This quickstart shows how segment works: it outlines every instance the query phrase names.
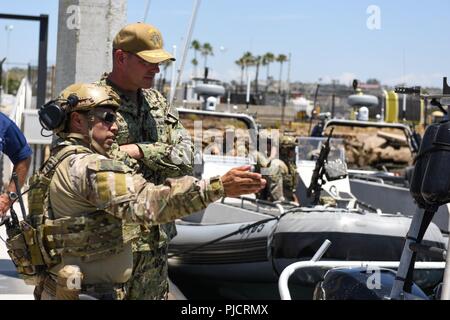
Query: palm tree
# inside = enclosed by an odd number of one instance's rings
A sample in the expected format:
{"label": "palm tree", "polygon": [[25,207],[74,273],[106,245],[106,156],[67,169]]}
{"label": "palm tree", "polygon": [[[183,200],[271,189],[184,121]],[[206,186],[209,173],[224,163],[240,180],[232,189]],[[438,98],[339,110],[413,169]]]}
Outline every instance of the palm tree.
{"label": "palm tree", "polygon": [[258,85],[259,69],[262,62],[262,57],[260,56],[254,56],[253,59],[253,63],[256,67],[255,84],[255,92],[257,95],[258,91]]}
{"label": "palm tree", "polygon": [[244,53],[241,59],[243,59],[244,64],[247,76],[248,76],[248,68],[253,64],[254,58],[251,52],[248,51]]}
{"label": "palm tree", "polygon": [[251,66],[255,65],[255,58],[252,54],[252,53],[248,51],[241,55],[243,56],[234,62],[241,68],[241,76],[240,87],[242,88],[244,85],[243,81],[244,75],[244,70],[248,79],[248,68]]}
{"label": "palm tree", "polygon": [[201,50],[201,45],[199,41],[197,40],[193,40],[191,44],[191,47],[194,51],[194,60],[193,58],[192,63],[194,66],[194,77],[197,77],[197,67],[198,63],[197,56],[197,52]]}
{"label": "palm tree", "polygon": [[279,85],[279,94],[281,94],[281,90],[282,76],[283,63],[288,61],[287,55],[281,54],[277,56],[276,61],[280,63],[280,68]]}
{"label": "palm tree", "polygon": [[267,67],[266,86],[266,92],[269,84],[270,70],[270,64],[274,62],[275,60],[275,56],[273,53],[269,52],[268,52],[263,56],[262,61],[262,65]]}
{"label": "palm tree", "polygon": [[204,57],[204,66],[205,70],[207,66],[207,59],[209,55],[213,56],[213,48],[210,43],[205,42],[201,47],[201,53]]}
{"label": "palm tree", "polygon": [[236,63],[241,69],[240,86],[242,89],[243,85],[243,79],[245,66],[245,62],[243,58],[241,56],[241,58],[235,61],[235,65]]}

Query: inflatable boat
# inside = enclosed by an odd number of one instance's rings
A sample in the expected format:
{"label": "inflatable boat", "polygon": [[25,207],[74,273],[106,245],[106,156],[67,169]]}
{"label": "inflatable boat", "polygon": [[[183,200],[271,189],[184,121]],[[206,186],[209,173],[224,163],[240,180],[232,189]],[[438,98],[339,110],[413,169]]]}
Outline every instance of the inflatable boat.
{"label": "inflatable boat", "polygon": [[[303,206],[290,203],[271,203],[258,200],[253,196],[231,199],[227,198],[212,204],[205,209],[176,222],[178,234],[170,244],[169,274],[171,279],[189,299],[279,299],[277,287],[278,277],[285,267],[294,262],[311,259],[325,240],[331,240],[332,245],[321,260],[344,261],[399,261],[411,219],[401,214],[384,213],[380,210],[364,207],[351,191],[348,177],[326,182],[322,187],[321,197],[327,200],[327,204],[313,206],[308,203],[306,188],[310,183],[315,165],[315,160],[308,160],[297,158],[298,178],[297,196]],[[296,275],[293,286],[295,297],[301,299],[310,299],[315,286],[322,278],[327,270],[321,269],[303,270]],[[231,167],[245,164],[246,159],[218,156],[206,156],[203,165],[203,177],[224,173]],[[425,236],[425,244],[444,249],[447,242],[437,226],[432,224]],[[306,153],[312,157],[324,139],[315,138],[304,143],[303,150],[297,149],[297,156]],[[442,278],[441,270],[419,275],[424,286],[433,286]],[[343,157],[344,151],[334,146],[333,157]],[[418,256],[421,261],[433,261],[428,258]],[[342,142],[332,141],[337,146]]]}

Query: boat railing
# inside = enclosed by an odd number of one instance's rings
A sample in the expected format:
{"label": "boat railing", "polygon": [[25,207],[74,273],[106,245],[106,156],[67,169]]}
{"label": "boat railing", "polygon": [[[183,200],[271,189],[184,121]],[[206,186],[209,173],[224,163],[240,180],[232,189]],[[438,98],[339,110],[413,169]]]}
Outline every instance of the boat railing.
{"label": "boat railing", "polygon": [[374,177],[369,175],[360,174],[356,174],[350,176],[351,179],[355,179],[369,182],[373,182],[383,184],[385,183],[383,179],[378,177]]}
{"label": "boat railing", "polygon": [[[292,300],[288,285],[289,279],[294,273],[302,269],[311,268],[333,269],[334,268],[370,268],[374,269],[379,268],[398,269],[401,261],[319,261],[325,253],[332,243],[328,240],[326,240],[319,249],[311,260],[298,262],[292,264],[286,267],[281,274],[278,281],[278,287],[281,299],[282,300]],[[442,262],[415,262],[415,269],[429,270],[446,269],[446,261]]]}
{"label": "boat railing", "polygon": [[[242,209],[253,210],[258,213],[262,213],[274,216],[282,215],[285,211],[284,205],[285,206],[287,206],[294,207],[298,205],[292,203],[286,202],[272,202],[244,196],[240,196],[240,208]],[[276,215],[270,214],[266,212],[261,212],[261,207],[263,206],[273,208],[278,210],[279,214]],[[246,202],[253,204],[256,207],[253,209],[254,208],[245,207]],[[221,201],[222,204],[226,204],[225,200],[228,199],[224,197]]]}

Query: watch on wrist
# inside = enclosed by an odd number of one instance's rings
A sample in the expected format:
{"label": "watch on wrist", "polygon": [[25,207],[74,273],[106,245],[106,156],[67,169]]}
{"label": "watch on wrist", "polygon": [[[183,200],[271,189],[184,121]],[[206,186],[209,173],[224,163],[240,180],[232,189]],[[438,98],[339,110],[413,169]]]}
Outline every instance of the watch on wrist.
{"label": "watch on wrist", "polygon": [[15,192],[8,191],[6,194],[7,194],[8,198],[12,201],[13,201],[17,200],[18,196],[19,195]]}

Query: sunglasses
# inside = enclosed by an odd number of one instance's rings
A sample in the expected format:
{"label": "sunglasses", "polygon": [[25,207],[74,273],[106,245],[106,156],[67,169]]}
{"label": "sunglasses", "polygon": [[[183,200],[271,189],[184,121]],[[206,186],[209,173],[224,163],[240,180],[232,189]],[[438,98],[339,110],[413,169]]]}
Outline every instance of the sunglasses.
{"label": "sunglasses", "polygon": [[116,114],[115,114],[111,112],[106,111],[104,112],[94,112],[93,115],[102,121],[110,125],[114,124],[117,118]]}

